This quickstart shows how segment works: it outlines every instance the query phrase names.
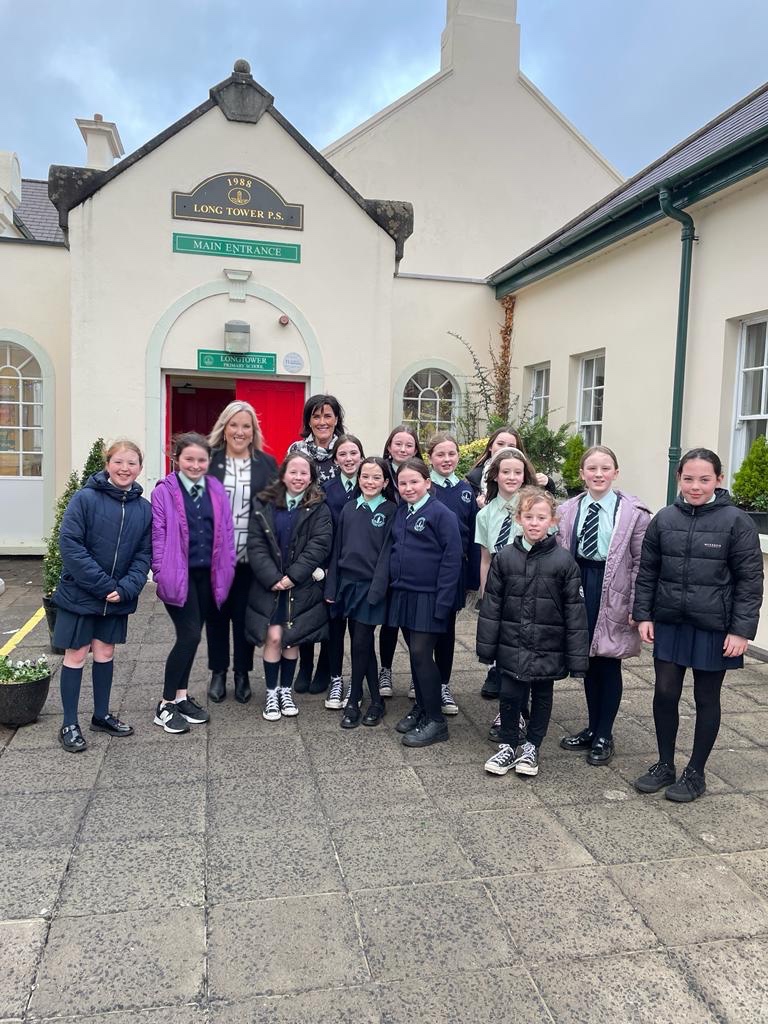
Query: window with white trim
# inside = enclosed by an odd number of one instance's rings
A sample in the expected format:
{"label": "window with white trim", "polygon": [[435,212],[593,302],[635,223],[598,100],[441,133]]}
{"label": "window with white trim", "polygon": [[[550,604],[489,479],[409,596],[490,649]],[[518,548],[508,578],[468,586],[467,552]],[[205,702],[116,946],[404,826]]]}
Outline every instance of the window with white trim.
{"label": "window with white trim", "polygon": [[583,357],[580,364],[578,412],[578,426],[587,447],[601,443],[602,433],[603,405],[605,374],[605,354],[602,352]]}
{"label": "window with white trim", "polygon": [[8,342],[0,342],[0,477],[42,477],[43,428],[42,377],[39,363],[24,347]]}
{"label": "window with white trim", "polygon": [[548,414],[549,408],[550,386],[550,363],[545,363],[531,368],[531,386],[530,409],[532,418],[544,417]]}
{"label": "window with white trim", "polygon": [[408,380],[403,392],[403,423],[414,428],[421,439],[425,440],[438,431],[455,431],[458,399],[456,386],[450,377],[440,370],[429,368],[417,372]]}
{"label": "window with white trim", "polygon": [[734,456],[734,466],[738,469],[756,437],[768,434],[768,342],[767,335],[768,321],[763,319],[743,323],[739,347],[738,370],[738,391],[736,409]]}

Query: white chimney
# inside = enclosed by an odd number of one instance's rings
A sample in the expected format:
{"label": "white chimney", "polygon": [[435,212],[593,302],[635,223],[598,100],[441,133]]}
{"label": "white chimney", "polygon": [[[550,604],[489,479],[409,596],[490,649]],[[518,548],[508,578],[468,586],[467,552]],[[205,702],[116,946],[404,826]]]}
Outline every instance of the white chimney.
{"label": "white chimney", "polygon": [[86,167],[100,170],[107,170],[111,168],[115,159],[124,155],[124,150],[115,122],[105,122],[101,114],[95,113],[92,120],[76,118],[76,121],[87,147]]}
{"label": "white chimney", "polygon": [[22,195],[22,185],[19,159],[14,152],[2,151],[0,155],[0,236],[7,236],[18,237],[18,232],[14,227],[13,219],[14,211],[20,206]]}

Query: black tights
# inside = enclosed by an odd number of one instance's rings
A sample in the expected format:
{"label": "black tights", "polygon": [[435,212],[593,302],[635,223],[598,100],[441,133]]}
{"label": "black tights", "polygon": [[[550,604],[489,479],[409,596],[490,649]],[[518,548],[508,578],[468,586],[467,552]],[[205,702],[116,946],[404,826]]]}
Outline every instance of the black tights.
{"label": "black tights", "polygon": [[[720,670],[716,672],[693,669],[696,715],[693,748],[689,764],[696,772],[704,773],[705,766],[719,731],[721,716],[720,694],[725,672]],[[653,708],[660,761],[673,764],[676,738],[679,724],[679,704],[686,668],[673,663],[654,659],[656,679]]]}
{"label": "black tights", "polygon": [[589,658],[589,665],[584,682],[585,693],[588,710],[588,727],[597,738],[610,738],[621,701],[623,687],[621,661],[615,658],[597,656]]}
{"label": "black tights", "polygon": [[416,695],[416,703],[423,711],[428,719],[440,723],[444,722],[441,706],[441,676],[435,660],[435,650],[440,634],[419,632],[408,629],[402,629],[409,649],[411,673]]}
{"label": "black tights", "polygon": [[348,704],[358,707],[362,699],[363,691],[363,679],[367,678],[372,703],[376,704],[381,702],[378,683],[378,668],[375,653],[374,636],[375,626],[353,620],[349,620],[352,641],[351,646],[351,686]]}
{"label": "black tights", "polygon": [[379,645],[381,666],[391,670],[395,652],[397,646],[398,628],[386,625],[382,625],[380,629]]}
{"label": "black tights", "polygon": [[455,638],[456,611],[448,616],[448,627],[444,633],[439,634],[435,650],[435,659],[441,678],[441,684],[449,684],[454,660]]}

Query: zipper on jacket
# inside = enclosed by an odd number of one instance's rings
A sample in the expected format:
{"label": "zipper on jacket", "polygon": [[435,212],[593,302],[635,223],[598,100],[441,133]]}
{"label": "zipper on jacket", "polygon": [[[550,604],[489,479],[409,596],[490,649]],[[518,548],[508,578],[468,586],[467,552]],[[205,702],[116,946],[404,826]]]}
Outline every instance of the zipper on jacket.
{"label": "zipper on jacket", "polygon": [[[112,569],[110,575],[114,576],[120,543],[124,525],[125,513],[125,505],[127,498],[127,493],[121,497],[121,522],[114,556]],[[106,616],[108,603],[105,599],[104,605],[103,616]]]}
{"label": "zipper on jacket", "polygon": [[690,555],[692,544],[692,538],[695,525],[695,514],[696,506],[691,506],[691,523],[689,527],[686,545],[684,565],[682,603],[681,613],[684,615],[687,602],[687,597],[690,559]]}

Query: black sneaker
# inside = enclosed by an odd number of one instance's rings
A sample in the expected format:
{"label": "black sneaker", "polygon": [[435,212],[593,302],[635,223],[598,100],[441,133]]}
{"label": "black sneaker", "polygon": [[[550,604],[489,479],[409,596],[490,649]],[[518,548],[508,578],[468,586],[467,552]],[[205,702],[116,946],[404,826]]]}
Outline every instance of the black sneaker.
{"label": "black sneaker", "polygon": [[90,730],[106,732],[115,737],[126,737],[132,735],[134,731],[131,726],[121,721],[109,712],[103,719],[93,716],[91,720]]}
{"label": "black sneaker", "polygon": [[61,745],[66,751],[74,753],[85,751],[88,746],[80,730],[79,724],[76,723],[72,725],[66,725],[61,728],[58,735],[59,741]]}
{"label": "black sneaker", "polygon": [[408,747],[424,747],[440,742],[449,741],[449,731],[446,723],[422,719],[419,725],[402,736],[402,744]]}
{"label": "black sneaker", "polygon": [[706,790],[705,776],[689,766],[683,770],[679,780],[668,787],[665,793],[666,798],[675,802],[691,802],[702,796]]}
{"label": "black sneaker", "polygon": [[419,725],[423,714],[422,710],[418,705],[414,704],[410,711],[395,725],[395,730],[399,733],[404,734],[408,733],[414,729]]}
{"label": "black sneaker", "polygon": [[176,702],[176,709],[179,715],[187,722],[193,724],[202,724],[207,723],[210,719],[209,713],[204,709],[192,698],[189,695],[183,700]]}
{"label": "black sneaker", "polygon": [[177,705],[173,702],[164,703],[160,702],[157,706],[154,718],[154,724],[162,727],[166,732],[174,734],[181,734],[189,731],[189,726],[187,722],[177,710]]}
{"label": "black sneaker", "polygon": [[674,764],[659,761],[650,767],[646,773],[634,781],[634,786],[639,792],[650,794],[658,792],[665,787],[675,782],[676,777]]}
{"label": "black sneaker", "polygon": [[498,699],[500,692],[500,678],[497,670],[495,666],[491,666],[488,671],[486,678],[481,689],[481,697],[488,700]]}

